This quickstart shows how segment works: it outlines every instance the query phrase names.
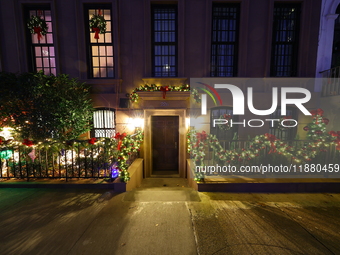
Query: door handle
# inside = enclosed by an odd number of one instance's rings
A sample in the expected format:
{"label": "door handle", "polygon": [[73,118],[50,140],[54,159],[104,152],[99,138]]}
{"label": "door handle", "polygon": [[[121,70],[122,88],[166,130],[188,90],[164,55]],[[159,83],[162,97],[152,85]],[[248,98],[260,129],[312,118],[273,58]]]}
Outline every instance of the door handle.
{"label": "door handle", "polygon": [[177,149],[177,142],[175,142],[175,149]]}

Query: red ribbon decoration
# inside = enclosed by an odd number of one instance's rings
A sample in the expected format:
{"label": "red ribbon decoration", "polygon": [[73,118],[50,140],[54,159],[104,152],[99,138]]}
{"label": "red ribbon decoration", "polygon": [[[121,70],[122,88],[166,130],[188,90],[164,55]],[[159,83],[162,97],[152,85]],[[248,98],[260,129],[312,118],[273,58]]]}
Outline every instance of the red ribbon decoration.
{"label": "red ribbon decoration", "polygon": [[338,135],[338,133],[334,131],[329,131],[329,133],[328,134],[334,137],[337,137]]}
{"label": "red ribbon decoration", "polygon": [[122,141],[126,136],[126,133],[120,134],[118,131],[114,137],[115,139],[119,139],[118,146],[117,148],[120,152]]}
{"label": "red ribbon decoration", "polygon": [[88,140],[88,143],[93,145],[94,143],[95,145],[96,139],[97,138],[92,138]]}
{"label": "red ribbon decoration", "polygon": [[274,143],[277,139],[275,136],[276,135],[274,135],[267,133],[266,132],[265,137],[270,141],[271,145],[271,148],[269,152],[268,153],[268,154],[275,153],[276,151],[276,147]]}
{"label": "red ribbon decoration", "polygon": [[202,133],[196,133],[197,141],[196,146],[198,146],[198,145],[202,140],[202,142],[206,140],[207,139],[207,135],[205,131],[202,131]]}
{"label": "red ribbon decoration", "polygon": [[318,108],[317,110],[313,110],[309,112],[312,114],[312,115],[316,120],[315,124],[319,125],[317,124],[319,124],[317,115],[321,116],[322,118],[324,111],[322,109]]}
{"label": "red ribbon decoration", "polygon": [[38,40],[39,42],[42,38],[41,31],[42,33],[42,28],[40,27],[34,27],[33,30],[34,28],[34,33],[36,33],[38,38]]}
{"label": "red ribbon decoration", "polygon": [[33,142],[28,139],[24,139],[24,142],[23,140],[22,144],[30,147],[33,146]]}
{"label": "red ribbon decoration", "polygon": [[171,91],[170,90],[169,86],[162,86],[160,89],[160,91],[163,91],[163,99],[165,99],[166,93],[167,91]]}
{"label": "red ribbon decoration", "polygon": [[95,32],[95,36],[94,37],[95,39],[99,39],[99,35],[100,29],[97,27],[92,27],[92,31]]}

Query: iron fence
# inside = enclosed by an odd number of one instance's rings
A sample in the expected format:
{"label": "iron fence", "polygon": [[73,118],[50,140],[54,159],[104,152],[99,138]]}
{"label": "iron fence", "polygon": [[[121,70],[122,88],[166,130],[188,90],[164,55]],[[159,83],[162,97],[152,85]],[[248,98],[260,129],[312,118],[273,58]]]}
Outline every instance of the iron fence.
{"label": "iron fence", "polygon": [[321,72],[323,80],[322,78],[323,85],[322,83],[322,96],[326,97],[327,96],[331,96],[340,95],[340,66],[327,70],[322,72]]}
{"label": "iron fence", "polygon": [[[263,145],[263,148],[254,155],[240,161],[231,163],[237,167],[249,165],[250,166],[257,165],[257,166],[269,164],[273,166],[288,165],[296,166],[301,165],[294,160],[295,155],[288,153],[269,153],[273,148],[269,145]],[[323,145],[318,148],[316,155],[301,163],[304,164],[325,166],[331,164],[340,164],[340,152],[337,148],[336,144],[327,145]],[[232,140],[230,141],[220,141],[221,146],[226,152],[231,151],[235,152],[239,155],[248,150],[252,142],[248,140]],[[224,165],[228,164],[228,162],[224,162],[220,158],[218,153],[208,146],[206,146],[205,149],[203,164],[207,166]],[[295,152],[300,150],[302,153],[310,146],[314,143],[314,141],[302,140],[285,140],[284,143],[293,148]],[[211,175],[217,174],[216,172]]]}
{"label": "iron fence", "polygon": [[[101,144],[96,144],[85,148],[79,144],[71,147],[65,147],[56,149],[52,146],[48,146],[43,148],[35,148],[23,146],[14,146],[1,151],[2,155],[0,159],[0,178],[15,178],[27,180],[41,178],[63,178],[66,180],[73,178],[108,178],[115,179],[118,175],[118,168],[117,157],[112,148],[106,147]],[[138,157],[138,153],[132,153],[127,161],[130,165],[134,159]]]}

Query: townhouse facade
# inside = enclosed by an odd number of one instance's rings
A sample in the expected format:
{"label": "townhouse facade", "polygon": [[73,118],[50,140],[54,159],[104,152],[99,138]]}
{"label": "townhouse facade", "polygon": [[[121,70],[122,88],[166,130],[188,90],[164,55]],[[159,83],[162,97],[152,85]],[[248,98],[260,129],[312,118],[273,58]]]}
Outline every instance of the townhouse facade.
{"label": "townhouse facade", "polygon": [[[312,92],[312,99],[305,105],[309,109],[323,108],[327,112],[333,130],[340,126],[337,114],[340,107],[340,100],[336,89],[324,89],[322,82],[318,82],[313,78],[334,77],[340,53],[339,7],[340,0],[303,0],[299,1],[249,0],[230,1],[196,0],[159,1],[143,0],[1,0],[0,5],[0,70],[11,72],[43,71],[46,75],[64,73],[91,85],[91,93],[95,110],[94,117],[94,128],[89,137],[111,137],[117,132],[133,133],[136,128],[143,128],[145,136],[144,145],[140,156],[144,158],[144,177],[157,176],[174,176],[185,177],[186,145],[186,134],[190,126],[189,118],[197,118],[189,111],[192,104],[186,84],[190,84],[190,78],[199,78],[218,81],[224,78],[234,79],[246,88],[246,81],[260,79],[264,83],[252,85],[255,89],[254,98],[258,108],[270,108],[272,87],[286,87],[288,79],[304,80],[300,86]],[[297,135],[304,140],[302,128],[310,120],[295,108],[290,108],[288,114],[299,121],[298,127],[283,132],[267,125],[257,129],[239,128],[223,132],[211,126],[209,119],[232,113],[233,100],[227,100],[226,104],[211,108],[200,129],[216,134],[220,139],[231,139],[236,133],[238,140],[269,132],[282,139],[294,139]],[[39,37],[37,32],[32,34],[26,23],[33,15],[45,20],[48,27],[46,35]],[[105,32],[91,28],[94,15],[103,17],[106,23]],[[172,87],[174,91],[154,91],[153,84],[160,88]],[[131,93],[137,89],[138,100],[130,101]],[[279,118],[279,109],[271,115],[262,118]],[[244,114],[246,119],[255,118],[249,111]]]}

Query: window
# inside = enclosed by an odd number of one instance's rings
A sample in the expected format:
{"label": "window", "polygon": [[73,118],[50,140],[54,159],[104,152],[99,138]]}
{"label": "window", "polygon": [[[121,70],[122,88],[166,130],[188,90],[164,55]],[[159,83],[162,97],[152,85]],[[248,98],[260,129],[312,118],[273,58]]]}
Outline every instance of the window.
{"label": "window", "polygon": [[[51,11],[49,5],[38,6],[31,7],[27,7],[25,10],[26,19],[25,20],[25,28],[27,32],[27,41],[29,56],[29,67],[30,71],[34,72],[43,71],[47,75],[51,74],[56,75],[56,60],[54,42],[53,33],[52,18]],[[38,16],[46,22],[48,28],[46,35],[41,35],[41,38],[37,33],[31,34],[27,26],[27,21],[33,16]]]}
{"label": "window", "polygon": [[298,54],[299,34],[300,12],[300,4],[274,4],[274,11],[273,33],[272,44],[271,69],[271,76],[276,77],[292,77],[297,76],[297,64]]}
{"label": "window", "polygon": [[[274,122],[274,127],[271,127],[271,123],[270,126],[269,133],[275,135],[278,139],[285,140],[291,140],[295,139],[297,131],[297,127],[284,127],[277,121]],[[296,110],[291,108],[286,110],[286,117],[288,119],[295,119],[295,121],[297,117]],[[282,110],[278,109],[270,115],[270,119],[279,119],[281,120],[285,116],[281,116],[281,111]],[[284,122],[285,125],[291,125],[288,123]],[[293,122],[292,125],[294,124]]]}
{"label": "window", "polygon": [[[99,6],[87,6],[85,9],[85,27],[87,32],[88,62],[90,67],[89,70],[89,78],[115,78],[114,65],[114,49],[112,44],[113,40],[112,33],[112,26],[111,9],[110,5],[101,5]],[[106,32],[103,34],[97,33],[89,28],[90,21],[93,15],[99,15],[103,16],[106,22]]]}
{"label": "window", "polygon": [[[340,66],[340,15],[335,19],[334,30],[333,44],[332,57],[332,62],[331,66],[332,68],[335,67]],[[336,14],[340,14],[340,5],[339,5],[336,10]]]}
{"label": "window", "polygon": [[93,119],[93,128],[91,132],[91,136],[94,137],[106,137],[110,138],[114,136],[115,134],[115,113],[113,110],[107,109],[98,109],[94,112]]}
{"label": "window", "polygon": [[237,126],[235,125],[228,130],[221,128],[217,125],[213,128],[213,120],[216,119],[222,119],[229,115],[231,116],[231,118],[234,122],[237,121],[237,117],[233,115],[233,109],[230,107],[217,107],[211,109],[211,118],[210,122],[211,124],[210,129],[210,133],[216,135],[217,139],[220,141],[231,141],[236,133],[237,135]]}
{"label": "window", "polygon": [[215,77],[228,77],[237,76],[237,53],[238,49],[237,47],[238,43],[239,31],[239,4],[213,4],[212,21],[212,31],[211,54],[211,67],[210,76]]}
{"label": "window", "polygon": [[152,71],[152,75],[155,77],[177,77],[177,5],[152,5]]}

